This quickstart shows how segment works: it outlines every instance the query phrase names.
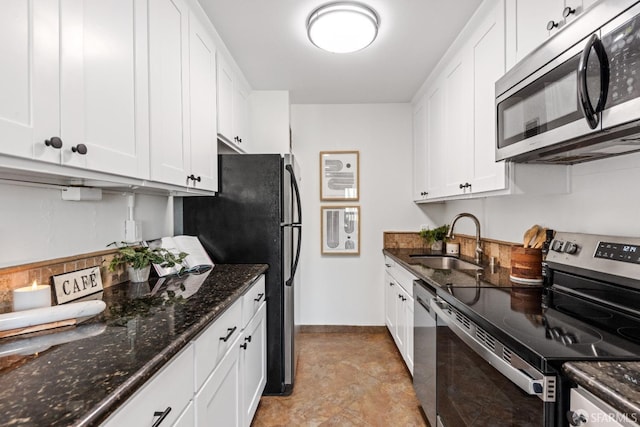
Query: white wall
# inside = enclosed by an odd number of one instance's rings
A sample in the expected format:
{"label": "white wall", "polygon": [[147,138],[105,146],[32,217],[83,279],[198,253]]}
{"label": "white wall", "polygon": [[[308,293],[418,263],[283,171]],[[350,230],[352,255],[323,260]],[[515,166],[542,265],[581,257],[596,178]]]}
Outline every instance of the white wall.
{"label": "white wall", "polygon": [[[477,215],[482,223],[482,236],[520,243],[524,231],[533,224],[539,224],[556,230],[588,233],[640,237],[640,192],[637,187],[640,182],[640,154],[631,154],[623,156],[570,166],[571,186],[571,193],[562,195],[516,196],[508,196],[465,201],[447,202],[443,212],[441,207],[424,206],[425,212],[437,212],[444,215],[440,220],[447,223],[459,212],[468,211]],[[456,226],[456,231],[473,234],[473,222],[462,219]]]}
{"label": "white wall", "polygon": [[[61,201],[61,189],[0,183],[0,198],[2,205],[0,212],[0,267],[3,267],[80,254],[104,249],[109,242],[124,240],[124,224],[127,214],[127,198],[125,194],[103,193],[102,201]],[[136,195],[134,218],[141,221],[143,239],[150,239],[172,234],[172,211],[169,197]]]}
{"label": "white wall", "polygon": [[289,91],[277,90],[267,91],[263,90],[261,91],[252,91],[249,97],[249,113],[250,141],[249,151],[255,153],[277,153],[284,154],[290,152],[289,135],[290,113]]}
{"label": "white wall", "polygon": [[[291,118],[293,151],[301,168],[301,184],[303,215],[303,245],[301,255],[300,315],[299,322],[306,325],[384,325],[384,315],[382,281],[384,268],[382,251],[384,230],[418,230],[421,224],[434,224],[422,210],[412,202],[412,145],[412,112],[410,104],[363,104],[359,105],[291,105]],[[319,201],[319,152],[329,150],[360,150],[360,199],[358,203],[361,207],[361,252],[359,256],[322,256],[320,248],[320,206],[338,204]],[[438,208],[432,207],[433,214],[437,214]]]}

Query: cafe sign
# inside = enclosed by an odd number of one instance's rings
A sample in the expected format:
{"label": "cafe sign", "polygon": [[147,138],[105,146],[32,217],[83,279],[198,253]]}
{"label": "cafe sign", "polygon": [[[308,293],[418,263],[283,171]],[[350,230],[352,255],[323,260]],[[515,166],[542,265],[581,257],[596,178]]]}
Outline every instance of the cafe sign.
{"label": "cafe sign", "polygon": [[53,276],[53,280],[58,304],[65,303],[71,301],[102,291],[103,288],[99,266],[76,271],[55,276]]}

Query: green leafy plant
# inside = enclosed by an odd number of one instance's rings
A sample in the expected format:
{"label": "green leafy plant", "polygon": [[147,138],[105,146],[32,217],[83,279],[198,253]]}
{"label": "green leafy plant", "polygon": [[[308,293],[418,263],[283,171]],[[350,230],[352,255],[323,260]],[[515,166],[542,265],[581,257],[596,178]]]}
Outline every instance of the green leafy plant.
{"label": "green leafy plant", "polygon": [[158,248],[152,249],[145,246],[131,246],[127,245],[122,241],[120,245],[115,241],[106,246],[116,246],[118,250],[111,261],[108,267],[110,271],[114,271],[119,265],[123,264],[131,267],[135,269],[140,269],[148,266],[151,264],[158,264],[164,267],[172,267],[178,264],[181,264],[188,254],[184,252],[175,254],[164,248]]}
{"label": "green leafy plant", "polygon": [[440,240],[445,241],[448,239],[446,237],[449,230],[449,225],[444,225],[432,229],[428,228],[419,230],[419,235],[425,240],[428,245]]}

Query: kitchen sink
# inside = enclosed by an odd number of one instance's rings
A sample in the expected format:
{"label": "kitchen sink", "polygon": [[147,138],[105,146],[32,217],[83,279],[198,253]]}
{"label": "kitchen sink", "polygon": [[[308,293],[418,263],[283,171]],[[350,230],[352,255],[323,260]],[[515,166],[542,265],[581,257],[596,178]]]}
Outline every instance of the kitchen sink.
{"label": "kitchen sink", "polygon": [[480,266],[454,257],[444,256],[416,255],[411,255],[411,259],[418,261],[422,265],[429,268],[446,270],[450,269],[459,270],[478,270],[483,268]]}

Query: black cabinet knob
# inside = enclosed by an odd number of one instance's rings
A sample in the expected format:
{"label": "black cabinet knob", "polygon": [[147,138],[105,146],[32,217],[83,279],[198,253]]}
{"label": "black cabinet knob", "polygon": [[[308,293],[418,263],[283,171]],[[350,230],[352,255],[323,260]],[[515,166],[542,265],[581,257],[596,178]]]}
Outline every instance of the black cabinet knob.
{"label": "black cabinet knob", "polygon": [[72,152],[77,153],[81,155],[83,155],[87,154],[87,148],[85,144],[79,144],[75,146],[74,146],[71,148]]}
{"label": "black cabinet knob", "polygon": [[247,343],[244,343],[240,345],[240,349],[241,348],[245,350],[247,349]]}
{"label": "black cabinet knob", "polygon": [[62,140],[58,137],[52,137],[49,139],[45,140],[45,146],[50,147],[57,149],[58,149],[62,148],[63,144]]}
{"label": "black cabinet knob", "polygon": [[245,341],[247,342],[251,342],[252,338],[252,336],[247,336],[249,337],[245,337]]}
{"label": "black cabinet knob", "polygon": [[551,20],[547,23],[547,25],[546,27],[549,32],[560,25],[556,22],[552,20]]}
{"label": "black cabinet knob", "polygon": [[562,14],[565,19],[571,15],[576,13],[576,9],[574,9],[569,6],[568,6],[566,7],[565,7]]}

